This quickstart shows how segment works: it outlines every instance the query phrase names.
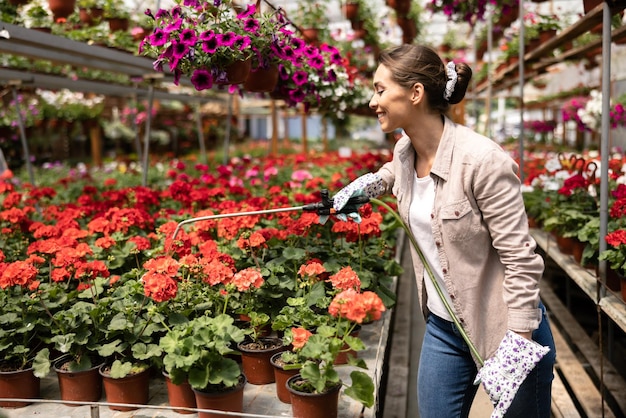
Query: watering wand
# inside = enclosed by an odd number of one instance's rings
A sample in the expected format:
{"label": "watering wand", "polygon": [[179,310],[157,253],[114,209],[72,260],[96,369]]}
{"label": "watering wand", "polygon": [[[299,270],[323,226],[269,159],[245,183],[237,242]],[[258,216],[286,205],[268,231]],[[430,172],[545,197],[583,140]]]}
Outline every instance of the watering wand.
{"label": "watering wand", "polygon": [[327,189],[322,189],[320,193],[322,201],[301,206],[287,207],[254,211],[227,213],[190,218],[178,223],[171,240],[174,240],[182,226],[191,223],[222,218],[244,216],[262,215],[274,213],[294,211],[315,212],[319,215],[327,215],[343,213],[346,214],[357,212],[358,208],[362,205],[369,202],[368,196],[356,196],[349,199],[344,207],[340,211],[336,211],[333,207],[333,199],[329,198],[329,193]]}

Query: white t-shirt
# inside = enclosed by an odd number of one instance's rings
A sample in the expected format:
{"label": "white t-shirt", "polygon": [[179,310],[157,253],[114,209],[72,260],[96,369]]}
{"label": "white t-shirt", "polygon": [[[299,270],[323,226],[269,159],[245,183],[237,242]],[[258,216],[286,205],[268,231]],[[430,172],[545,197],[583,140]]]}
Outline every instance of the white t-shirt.
{"label": "white t-shirt", "polygon": [[[433,178],[429,175],[420,179],[415,172],[412,193],[412,200],[410,205],[409,218],[410,227],[420,249],[431,268],[432,271],[450,306],[453,306],[450,298],[443,282],[443,272],[438,257],[437,248],[432,234],[431,221],[431,215],[434,204],[435,194],[435,186]],[[427,307],[434,314],[451,322],[452,320],[433,283],[425,268],[424,271],[424,277],[425,287],[428,297]]]}

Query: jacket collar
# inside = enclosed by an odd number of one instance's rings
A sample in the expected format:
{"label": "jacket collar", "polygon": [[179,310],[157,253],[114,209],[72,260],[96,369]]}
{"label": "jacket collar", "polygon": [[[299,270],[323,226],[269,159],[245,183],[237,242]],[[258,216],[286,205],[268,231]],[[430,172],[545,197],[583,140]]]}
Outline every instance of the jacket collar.
{"label": "jacket collar", "polygon": [[456,124],[450,120],[447,116],[444,116],[444,128],[443,132],[431,171],[431,174],[435,174],[443,180],[448,181],[450,173],[451,160],[456,138]]}

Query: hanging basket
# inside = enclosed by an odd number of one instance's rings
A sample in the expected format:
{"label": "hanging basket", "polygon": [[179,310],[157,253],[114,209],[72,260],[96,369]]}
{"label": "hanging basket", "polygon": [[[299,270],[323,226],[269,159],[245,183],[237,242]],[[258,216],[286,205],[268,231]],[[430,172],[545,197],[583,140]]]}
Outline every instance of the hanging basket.
{"label": "hanging basket", "polygon": [[583,0],[583,5],[584,13],[587,14],[601,4],[602,4],[603,0]]}
{"label": "hanging basket", "polygon": [[224,85],[239,84],[244,83],[247,79],[250,73],[251,69],[251,59],[235,61],[227,66],[224,70],[226,76],[215,84]]}
{"label": "hanging basket", "polygon": [[279,73],[278,66],[274,64],[267,68],[259,68],[251,70],[244,84],[244,89],[249,92],[272,92],[275,88],[278,82]]}
{"label": "hanging basket", "polygon": [[351,21],[357,18],[359,9],[359,3],[353,2],[348,1],[343,7],[344,14],[346,18],[347,19]]}
{"label": "hanging basket", "polygon": [[129,19],[125,18],[108,18],[109,28],[111,32],[123,31],[127,31],[129,27]]}

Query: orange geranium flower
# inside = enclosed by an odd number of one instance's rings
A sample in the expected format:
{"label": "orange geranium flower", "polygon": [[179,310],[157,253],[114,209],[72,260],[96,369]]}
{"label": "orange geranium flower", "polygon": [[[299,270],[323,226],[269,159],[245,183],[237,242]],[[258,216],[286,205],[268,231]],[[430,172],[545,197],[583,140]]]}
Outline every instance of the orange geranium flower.
{"label": "orange geranium flower", "polygon": [[25,261],[20,260],[0,266],[0,288],[4,289],[14,285],[25,286],[34,281],[38,273],[38,269],[32,264]]}
{"label": "orange geranium flower", "polygon": [[303,328],[297,328],[293,327],[295,328],[291,328],[292,336],[293,336],[292,340],[292,344],[293,348],[297,350],[303,348],[306,343],[312,334],[311,332]]}
{"label": "orange geranium flower", "polygon": [[327,272],[324,267],[320,262],[313,261],[303,265],[299,268],[298,273],[303,279],[314,279],[323,274]]}
{"label": "orange geranium flower", "polygon": [[334,288],[341,290],[353,289],[360,290],[361,283],[359,278],[355,271],[349,266],[346,266],[339,271],[335,274],[330,276],[329,280],[332,284]]}
{"label": "orange geranium flower", "polygon": [[368,291],[360,293],[354,289],[350,288],[336,295],[329,306],[328,310],[331,315],[337,317],[345,318],[349,320],[360,324],[365,322],[379,319],[386,309],[380,297],[374,292]]}
{"label": "orange geranium flower", "polygon": [[256,288],[260,288],[263,284],[264,280],[259,270],[255,268],[250,267],[240,271],[236,273],[233,277],[231,282],[235,285],[238,291],[243,292],[248,290],[252,287]]}

